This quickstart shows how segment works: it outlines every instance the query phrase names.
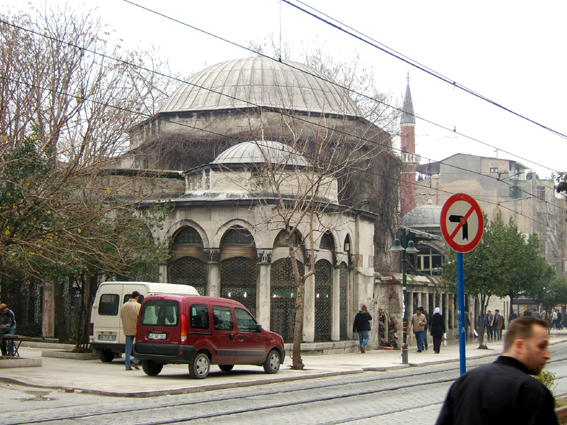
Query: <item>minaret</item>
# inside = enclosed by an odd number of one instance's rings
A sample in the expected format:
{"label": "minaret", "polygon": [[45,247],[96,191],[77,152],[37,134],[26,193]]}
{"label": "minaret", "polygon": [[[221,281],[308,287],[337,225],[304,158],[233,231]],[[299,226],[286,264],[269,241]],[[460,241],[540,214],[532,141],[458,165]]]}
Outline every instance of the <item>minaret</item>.
{"label": "minaret", "polygon": [[408,73],[406,90],[401,118],[400,122],[401,128],[401,157],[403,162],[403,166],[401,182],[401,218],[416,206],[416,168],[419,164],[421,159],[420,156],[415,154],[415,118],[409,83],[409,73]]}

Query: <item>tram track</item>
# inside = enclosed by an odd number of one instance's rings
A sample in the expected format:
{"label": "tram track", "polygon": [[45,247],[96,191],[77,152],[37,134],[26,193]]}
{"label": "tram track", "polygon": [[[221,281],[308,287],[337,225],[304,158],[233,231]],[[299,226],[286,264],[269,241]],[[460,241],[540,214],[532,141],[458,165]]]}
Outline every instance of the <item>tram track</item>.
{"label": "tram track", "polygon": [[[348,378],[342,377],[328,378],[277,385],[265,385],[230,391],[209,392],[206,396],[177,396],[169,401],[160,400],[145,407],[141,404],[132,407],[122,406],[93,412],[92,407],[76,408],[73,413],[69,413],[69,408],[48,408],[40,417],[30,418],[2,418],[5,424],[91,423],[95,421],[99,424],[112,423],[120,417],[127,417],[130,423],[154,425],[209,421],[221,421],[241,415],[249,416],[263,412],[294,409],[299,410],[315,404],[334,406],[358,397],[373,398],[396,392],[406,393],[415,388],[417,380],[424,391],[433,386],[448,386],[459,374],[459,364],[448,363],[441,365],[433,365],[393,371],[377,372],[369,372],[350,378],[352,382],[343,382]],[[410,406],[388,409],[376,414],[345,418],[337,418],[333,421],[319,422],[326,424],[341,424],[359,420],[381,417],[440,405],[443,399],[425,403],[417,403]],[[547,364],[550,366],[564,365],[567,359],[558,346],[554,351],[554,359]],[[468,361],[471,367],[492,361],[490,357]],[[567,382],[567,374],[556,375],[556,382]],[[182,412],[171,418],[166,418],[174,410]],[[161,418],[153,421],[151,416]],[[563,391],[559,396],[565,395],[567,391]]]}

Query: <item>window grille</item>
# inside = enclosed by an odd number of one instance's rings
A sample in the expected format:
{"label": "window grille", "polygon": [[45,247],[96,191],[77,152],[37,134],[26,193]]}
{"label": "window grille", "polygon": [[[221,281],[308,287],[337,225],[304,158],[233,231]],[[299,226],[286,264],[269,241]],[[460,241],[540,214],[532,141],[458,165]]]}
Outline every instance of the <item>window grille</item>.
{"label": "window grille", "polygon": [[220,266],[221,282],[221,297],[233,299],[243,304],[252,314],[256,315],[257,274],[257,264],[255,260],[242,257],[235,257],[222,261]]}
{"label": "window grille", "polygon": [[321,260],[316,263],[315,284],[315,341],[331,341],[331,333],[332,319],[331,315],[332,307],[332,266],[330,262],[326,260]]}
{"label": "window grille", "polygon": [[348,315],[348,282],[349,272],[348,267],[345,263],[341,263],[340,268],[340,332],[340,340],[348,340],[347,334],[350,321]]}
{"label": "window grille", "polygon": [[202,296],[206,294],[206,282],[205,263],[198,259],[193,257],[181,257],[171,263],[169,267],[170,269],[169,275],[171,276],[171,282],[177,284],[184,284],[193,286]]}
{"label": "window grille", "polygon": [[[271,301],[270,330],[281,335],[285,342],[293,342],[295,314],[295,302],[297,293],[297,289],[293,275],[292,265],[290,257],[275,261],[271,266]],[[298,261],[299,273],[304,275],[304,265]]]}

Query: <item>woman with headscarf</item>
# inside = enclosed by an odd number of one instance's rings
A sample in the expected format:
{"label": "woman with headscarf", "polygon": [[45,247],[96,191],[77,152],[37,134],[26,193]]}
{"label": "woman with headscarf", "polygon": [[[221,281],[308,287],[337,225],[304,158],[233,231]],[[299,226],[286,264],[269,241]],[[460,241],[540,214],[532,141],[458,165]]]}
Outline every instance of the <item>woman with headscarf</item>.
{"label": "woman with headscarf", "polygon": [[440,308],[436,306],[434,313],[431,317],[430,326],[430,332],[433,338],[434,353],[438,354],[440,352],[441,342],[444,335],[446,331],[444,317],[440,313]]}

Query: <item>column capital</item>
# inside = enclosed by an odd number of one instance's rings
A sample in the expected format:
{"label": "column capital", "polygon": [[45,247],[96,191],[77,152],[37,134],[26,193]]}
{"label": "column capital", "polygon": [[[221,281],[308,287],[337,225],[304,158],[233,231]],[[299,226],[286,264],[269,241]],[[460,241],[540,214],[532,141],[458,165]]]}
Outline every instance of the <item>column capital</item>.
{"label": "column capital", "polygon": [[209,259],[208,260],[209,263],[218,263],[218,262],[220,258],[220,248],[209,248],[205,250],[208,254]]}
{"label": "column capital", "polygon": [[261,249],[257,250],[257,262],[260,264],[271,264],[271,259],[273,250],[271,249]]}

